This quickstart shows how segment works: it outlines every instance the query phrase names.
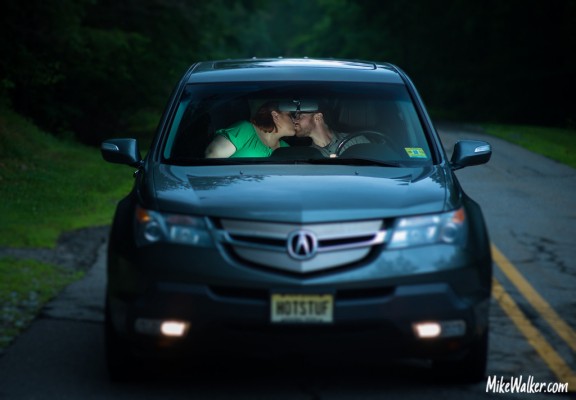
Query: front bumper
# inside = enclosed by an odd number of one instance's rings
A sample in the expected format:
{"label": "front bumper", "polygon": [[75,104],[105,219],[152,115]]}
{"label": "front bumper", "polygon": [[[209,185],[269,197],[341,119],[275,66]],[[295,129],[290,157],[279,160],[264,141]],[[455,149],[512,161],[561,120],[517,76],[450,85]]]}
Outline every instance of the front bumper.
{"label": "front bumper", "polygon": [[[418,249],[379,252],[362,264],[304,276],[250,267],[235,262],[214,249],[196,249],[193,256],[182,246],[162,245],[141,249],[131,257],[111,256],[108,271],[107,300],[110,320],[115,331],[131,344],[134,352],[144,356],[181,355],[197,352],[233,354],[272,357],[298,353],[326,355],[349,353],[375,356],[440,358],[462,355],[470,345],[487,332],[491,275],[490,257],[478,258],[449,246],[429,246]],[[280,292],[314,294],[331,294],[333,298],[333,322],[326,324],[279,324],[271,322],[271,294]],[[447,338],[418,339],[413,324],[428,321],[464,321],[464,334]],[[185,337],[175,338],[139,333],[136,327],[139,320],[177,320],[190,323]]]}
{"label": "front bumper", "polygon": [[[337,290],[334,294],[334,321],[328,324],[275,324],[270,321],[270,290],[234,290],[227,288],[161,283],[146,295],[130,303],[113,297],[109,299],[111,317],[118,332],[129,339],[134,351],[142,355],[181,355],[187,352],[226,353],[244,353],[254,356],[279,356],[299,353],[324,355],[350,353],[400,357],[408,356],[434,358],[460,354],[487,330],[489,301],[485,299],[460,298],[446,283],[403,285],[388,291],[368,291],[365,297],[359,291]],[[427,321],[464,321],[466,327],[463,336],[434,339],[417,339],[413,324]],[[184,338],[172,338],[138,333],[136,329],[137,321],[142,319],[187,321],[191,326]],[[322,288],[306,288],[305,293],[326,293]]]}

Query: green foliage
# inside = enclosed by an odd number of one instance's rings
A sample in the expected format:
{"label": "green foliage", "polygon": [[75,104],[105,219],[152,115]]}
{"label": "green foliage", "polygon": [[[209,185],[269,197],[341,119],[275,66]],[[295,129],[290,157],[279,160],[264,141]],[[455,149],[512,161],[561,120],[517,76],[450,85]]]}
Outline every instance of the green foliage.
{"label": "green foliage", "polygon": [[61,291],[64,287],[83,276],[80,272],[41,263],[34,260],[19,260],[11,258],[0,258],[0,298],[0,350],[6,347],[18,333],[25,329],[41,309],[43,305]]}
{"label": "green foliage", "polygon": [[186,1],[170,0],[4,0],[0,15],[0,35],[8,40],[0,41],[0,104],[11,104],[18,112],[31,118],[47,131],[66,136],[72,135],[92,146],[109,136],[152,136],[155,124],[138,121],[134,116],[146,114],[159,115],[172,88],[187,66],[198,60],[240,57],[336,57],[389,61],[405,69],[415,82],[427,104],[439,114],[475,121],[497,121],[571,127],[575,126],[576,52],[570,50],[576,47],[576,0],[545,2],[538,0],[512,0],[504,2],[471,2],[464,0],[312,0],[308,1],[236,0]]}
{"label": "green foliage", "polygon": [[482,125],[488,134],[498,137],[519,145],[533,152],[543,155],[567,165],[576,168],[576,131],[569,129],[557,129],[544,127],[530,126],[519,126],[495,124],[486,124]]}
{"label": "green foliage", "polygon": [[[141,123],[133,124],[132,116],[136,113],[148,112],[159,114],[172,88],[182,73],[194,60],[207,57],[201,50],[209,47],[203,39],[212,22],[207,16],[216,15],[216,8],[212,2],[198,2],[192,5],[174,1],[148,0],[135,1],[127,0],[110,1],[104,0],[33,0],[25,2],[7,0],[0,15],[0,35],[12,39],[1,42],[0,75],[5,83],[0,90],[0,96],[9,97],[14,108],[22,114],[31,117],[46,131],[65,135],[71,131],[82,142],[94,145],[111,136],[128,136],[143,127]],[[151,138],[153,129],[145,133]]]}
{"label": "green foliage", "polygon": [[[0,210],[2,221],[0,228],[0,247],[53,247],[62,231],[84,227],[110,224],[117,201],[129,191],[133,180],[129,171],[104,162],[96,150],[70,141],[64,141],[42,131],[28,121],[10,111],[0,108]],[[61,291],[65,286],[81,277],[84,273],[31,260],[19,260],[12,258],[0,258],[0,351],[33,320],[44,304]]]}
{"label": "green foliage", "polygon": [[130,171],[103,161],[98,150],[69,141],[63,141],[41,131],[36,127],[12,112],[2,111],[0,115],[0,203],[0,213],[3,217],[0,226],[0,246],[23,247],[53,247],[61,231],[84,227],[110,224],[116,202],[131,189],[132,179]]}
{"label": "green foliage", "polygon": [[238,33],[240,43],[244,43],[257,56],[290,56],[335,57],[389,61],[406,70],[415,82],[427,104],[440,114],[463,120],[488,120],[570,127],[576,125],[576,99],[570,94],[576,91],[576,52],[567,50],[576,47],[576,0],[545,2],[534,0],[515,0],[503,2],[471,2],[463,0],[426,1],[422,0],[319,0],[304,2],[286,0],[281,2],[261,2],[252,19]]}
{"label": "green foliage", "polygon": [[362,19],[361,10],[355,2],[350,0],[321,0],[309,1],[286,0],[282,1],[236,1],[221,10],[217,19],[221,21],[216,31],[212,33],[211,38],[216,40],[223,57],[339,57],[351,55],[364,35],[353,25]]}

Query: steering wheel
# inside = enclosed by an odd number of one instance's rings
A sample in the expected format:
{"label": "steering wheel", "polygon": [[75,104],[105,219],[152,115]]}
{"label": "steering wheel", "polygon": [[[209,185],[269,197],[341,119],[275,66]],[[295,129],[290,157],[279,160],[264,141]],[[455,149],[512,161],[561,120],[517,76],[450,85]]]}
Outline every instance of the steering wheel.
{"label": "steering wheel", "polygon": [[[336,156],[339,157],[344,150],[347,143],[354,139],[358,137],[366,137],[370,142],[381,143],[391,143],[392,147],[396,147],[396,143],[391,139],[390,135],[382,132],[369,130],[365,130],[352,133],[340,142],[335,152]],[[371,137],[376,139],[371,141]]]}

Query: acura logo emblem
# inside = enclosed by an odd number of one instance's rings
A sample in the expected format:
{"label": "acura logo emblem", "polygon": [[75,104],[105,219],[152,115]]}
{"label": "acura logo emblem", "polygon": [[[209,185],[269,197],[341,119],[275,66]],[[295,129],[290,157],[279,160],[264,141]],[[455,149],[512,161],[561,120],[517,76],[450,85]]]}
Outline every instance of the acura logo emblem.
{"label": "acura logo emblem", "polygon": [[289,255],[293,258],[300,260],[304,260],[309,259],[315,256],[318,249],[318,240],[313,232],[302,230],[298,230],[289,234],[287,244],[287,250]]}

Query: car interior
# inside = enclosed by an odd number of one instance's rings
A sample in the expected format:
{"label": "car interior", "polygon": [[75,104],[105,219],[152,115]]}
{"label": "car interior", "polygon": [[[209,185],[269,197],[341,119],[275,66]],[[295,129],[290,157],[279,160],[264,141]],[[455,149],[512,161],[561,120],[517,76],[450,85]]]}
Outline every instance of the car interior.
{"label": "car interior", "polygon": [[[426,141],[415,113],[406,107],[402,110],[402,102],[386,99],[342,98],[323,98],[319,99],[326,111],[328,124],[335,131],[356,134],[361,134],[377,146],[363,145],[354,145],[338,156],[355,158],[362,157],[375,159],[410,160],[404,148],[428,148]],[[201,101],[190,101],[183,99],[180,103],[172,130],[165,148],[164,158],[173,160],[184,159],[203,159],[205,150],[218,130],[226,128],[241,120],[249,121],[258,107],[265,100],[260,97],[250,98],[243,96],[215,96]],[[310,138],[294,137],[283,138],[291,147],[276,150],[272,157],[279,159],[311,159],[324,157],[316,149],[308,147],[311,143]]]}

